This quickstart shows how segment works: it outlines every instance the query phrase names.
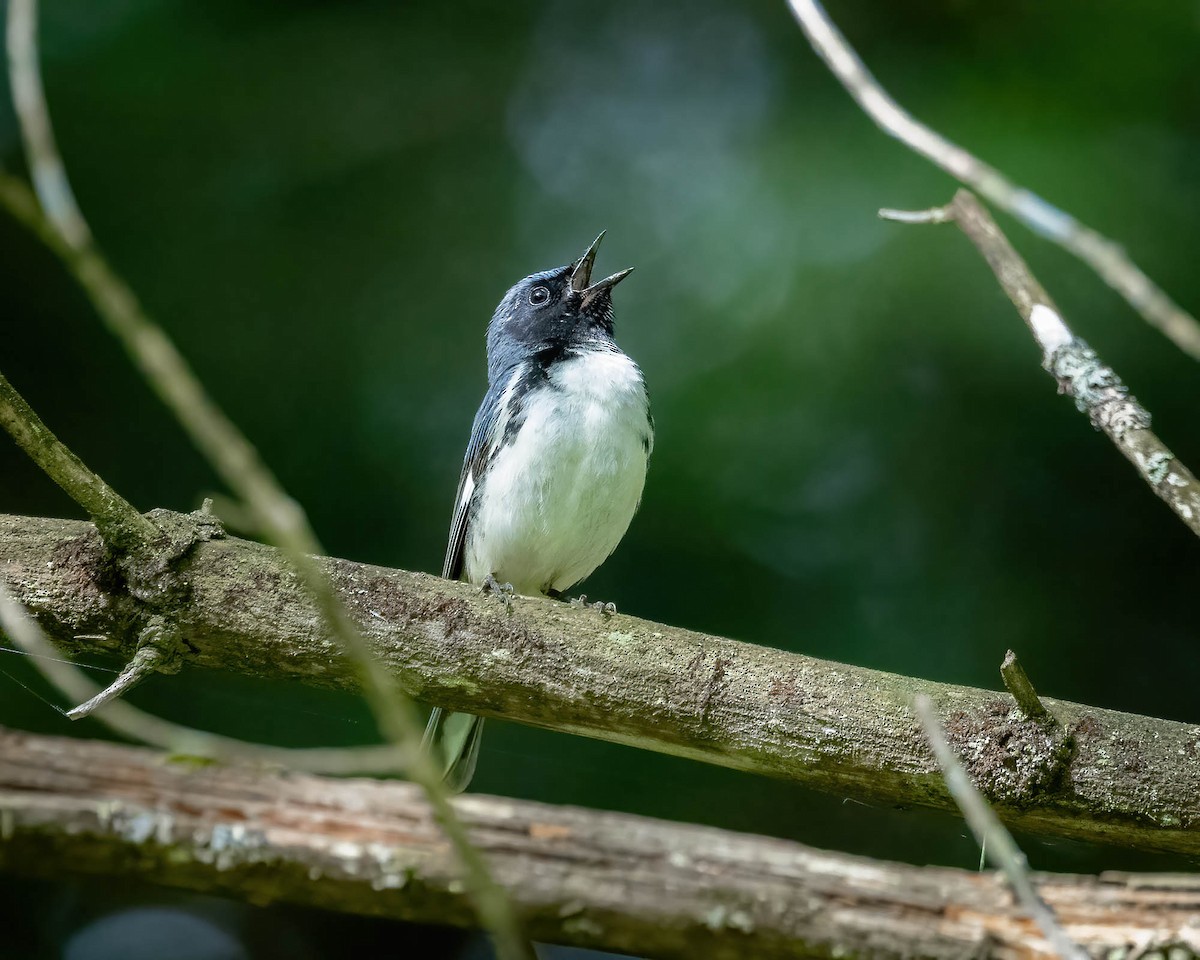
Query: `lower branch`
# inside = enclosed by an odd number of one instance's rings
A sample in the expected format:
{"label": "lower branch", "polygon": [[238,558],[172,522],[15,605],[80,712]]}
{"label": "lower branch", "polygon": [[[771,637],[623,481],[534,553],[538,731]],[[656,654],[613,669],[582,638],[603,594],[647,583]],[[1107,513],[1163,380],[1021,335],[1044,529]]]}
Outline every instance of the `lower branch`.
{"label": "lower branch", "polygon": [[[1004,693],[933,683],[728,640],[622,615],[606,617],[547,599],[516,598],[511,610],[468,587],[431,576],[325,558],[318,561],[382,664],[413,696],[431,703],[790,779],[865,800],[956,809],[910,707],[919,693],[929,696],[951,744],[984,796],[1011,827],[1130,847],[1200,854],[1200,727],[1041,698],[1057,723],[1032,720]],[[190,665],[354,689],[358,679],[286,555],[269,547],[229,537],[196,542],[177,569],[179,587],[153,610],[179,630]],[[0,576],[56,643],[77,654],[116,653],[129,658],[146,621],[145,607],[127,592],[89,523],[0,516]]]}
{"label": "lower branch", "polygon": [[[456,798],[454,808],[536,939],[660,958],[924,957],[933,958],[1046,956],[1051,951],[998,874],[910,866],[818,851],[794,843],[632,816],[483,796]],[[259,902],[284,901],[352,913],[466,926],[474,923],[455,861],[418,789],[409,784],[262,773],[244,768],[171,765],[148,749],[0,731],[0,870],[57,877],[66,871],[134,878]],[[1070,936],[1096,956],[1144,956],[1152,949],[1200,948],[1200,878],[1186,876],[1033,877]]]}

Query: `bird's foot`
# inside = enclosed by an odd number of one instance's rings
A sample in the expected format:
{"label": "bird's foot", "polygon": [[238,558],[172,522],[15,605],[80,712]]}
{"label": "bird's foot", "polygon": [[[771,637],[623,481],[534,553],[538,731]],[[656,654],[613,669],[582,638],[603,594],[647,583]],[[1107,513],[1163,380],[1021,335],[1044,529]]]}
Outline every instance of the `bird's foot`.
{"label": "bird's foot", "polygon": [[615,603],[598,601],[589,603],[585,594],[582,594],[578,597],[570,600],[571,606],[579,608],[586,608],[595,610],[607,616],[615,615],[617,611]]}
{"label": "bird's foot", "polygon": [[489,573],[481,585],[479,592],[483,594],[491,594],[501,598],[507,611],[512,609],[514,590],[513,585],[508,582],[502,583],[498,582],[494,575]]}

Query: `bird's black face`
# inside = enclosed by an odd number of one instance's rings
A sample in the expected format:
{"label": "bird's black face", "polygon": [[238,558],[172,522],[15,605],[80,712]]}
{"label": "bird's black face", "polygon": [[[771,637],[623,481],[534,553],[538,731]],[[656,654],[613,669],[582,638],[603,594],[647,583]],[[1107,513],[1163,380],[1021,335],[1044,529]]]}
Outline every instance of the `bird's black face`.
{"label": "bird's black face", "polygon": [[529,355],[545,352],[552,354],[591,341],[611,340],[613,332],[612,288],[629,274],[630,268],[591,284],[591,274],[602,233],[579,259],[568,265],[527,277],[508,291],[496,310],[488,332],[489,370],[505,369]]}

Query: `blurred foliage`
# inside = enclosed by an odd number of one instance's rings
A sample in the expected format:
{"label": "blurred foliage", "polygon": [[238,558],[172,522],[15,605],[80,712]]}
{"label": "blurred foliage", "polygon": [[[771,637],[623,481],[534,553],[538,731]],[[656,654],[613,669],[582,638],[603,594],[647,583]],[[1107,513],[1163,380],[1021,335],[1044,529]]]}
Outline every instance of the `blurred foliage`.
{"label": "blurred foliage", "polygon": [[[43,12],[44,76],[63,154],[99,241],[308,513],[333,554],[436,572],[468,425],[484,388],[483,328],[503,290],[525,274],[572,259],[601,227],[609,230],[599,268],[639,267],[617,296],[618,339],[647,372],[659,434],[643,506],[621,548],[584,588],[633,614],[811,654],[951,682],[996,687],[1004,649],[1016,647],[1042,693],[1197,723],[1196,543],[1041,372],[1035,347],[986,269],[956,230],[879,223],[878,206],[923,207],[947,201],[954,184],[873,128],[816,60],[781,2],[704,0],[423,4],[148,0],[52,0]],[[1200,14],[1194,4],[933,0],[901,5],[849,0],[830,9],[877,75],[915,114],[1119,241],[1183,305],[1200,308],[1194,239],[1200,214],[1200,77],[1195,56]],[[977,853],[953,817],[876,808],[689,762],[503,724],[491,724],[474,789],[719,824],[877,856],[972,865]],[[58,433],[137,506],[193,508],[216,481],[104,331],[56,262],[13,223],[0,219],[5,276],[0,366]],[[1011,236],[1077,328],[1126,377],[1182,460],[1200,465],[1198,371],[1077,262],[1006,220]],[[323,692],[193,671],[149,683],[134,700],[183,721],[282,743],[369,741],[374,728],[358,700]],[[0,510],[76,517],[80,513],[9,444],[0,442]],[[0,658],[0,723],[65,731],[26,663]],[[1035,867],[1072,870],[1181,865],[1175,861],[1023,837]],[[7,93],[0,108],[0,156],[8,169],[23,169]],[[47,887],[42,911],[59,910],[63,893]]]}

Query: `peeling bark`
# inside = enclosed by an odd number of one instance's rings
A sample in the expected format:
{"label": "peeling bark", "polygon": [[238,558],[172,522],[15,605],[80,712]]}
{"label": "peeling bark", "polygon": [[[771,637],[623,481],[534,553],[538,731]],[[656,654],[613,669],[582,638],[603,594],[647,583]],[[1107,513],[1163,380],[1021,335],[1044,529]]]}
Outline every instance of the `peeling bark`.
{"label": "peeling bark", "polygon": [[[878,958],[1045,957],[1049,949],[997,874],[892,864],[814,850],[796,843],[633,816],[483,796],[457,798],[455,808],[537,939],[661,958],[759,958],[863,956]],[[163,763],[159,755],[144,749],[0,730],[0,869],[51,877],[66,871],[120,875],[259,902],[284,901],[352,913],[467,926],[473,921],[453,857],[417,788],[406,784]],[[1200,947],[1200,878],[1179,875],[1036,876],[1037,886],[1072,938],[1098,956],[1193,956]]]}
{"label": "peeling bark", "polygon": [[[940,684],[819,660],[619,615],[608,617],[545,599],[517,598],[511,611],[468,587],[431,576],[324,558],[321,564],[383,664],[414,696],[432,703],[799,781],[811,786],[867,800],[954,809],[910,707],[917,693],[928,695],[969,773],[1006,822],[1022,829],[1138,848],[1200,854],[1200,727],[1042,698],[1058,729],[1025,717],[1008,694]],[[130,656],[148,615],[163,616],[180,629],[189,665],[353,689],[355,675],[284,557],[274,549],[234,538],[196,538],[174,567],[174,587],[142,600],[131,595],[101,548],[91,525],[73,521],[0,517],[0,574],[61,648],[82,655],[104,651]]]}

